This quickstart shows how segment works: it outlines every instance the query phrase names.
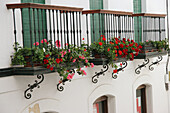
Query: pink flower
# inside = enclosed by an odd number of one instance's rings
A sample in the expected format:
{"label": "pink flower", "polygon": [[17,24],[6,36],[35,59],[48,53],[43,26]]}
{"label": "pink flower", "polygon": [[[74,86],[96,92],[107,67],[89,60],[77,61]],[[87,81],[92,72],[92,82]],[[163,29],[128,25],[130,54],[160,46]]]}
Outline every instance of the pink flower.
{"label": "pink flower", "polygon": [[63,54],[65,55],[67,52],[65,50]]}
{"label": "pink flower", "polygon": [[83,73],[83,75],[87,75],[88,74],[84,71],[86,70],[81,70]]}
{"label": "pink flower", "polygon": [[74,58],[72,62],[76,62],[76,58],[75,60]]}
{"label": "pink flower", "polygon": [[61,56],[62,57],[64,57],[63,53]]}
{"label": "pink flower", "polygon": [[82,58],[82,56],[79,56],[79,58]]}
{"label": "pink flower", "polygon": [[69,53],[71,52],[70,49],[68,49]]}
{"label": "pink flower", "polygon": [[149,42],[147,39],[146,42]]}
{"label": "pink flower", "polygon": [[82,59],[85,59],[85,57],[82,57]]}
{"label": "pink flower", "polygon": [[47,40],[46,39],[42,39],[41,42],[41,43],[45,43],[43,42],[47,43]]}
{"label": "pink flower", "polygon": [[92,69],[94,66],[94,64],[92,62],[91,65]]}
{"label": "pink flower", "polygon": [[85,62],[88,63],[88,60],[86,58]]}
{"label": "pink flower", "polygon": [[39,42],[34,42],[36,43],[32,44],[38,46],[39,44]]}
{"label": "pink flower", "polygon": [[74,74],[73,72],[72,74],[68,74],[67,79],[69,80],[73,78]]}
{"label": "pink flower", "polygon": [[58,39],[55,43],[57,47],[61,47],[61,44],[59,40]]}

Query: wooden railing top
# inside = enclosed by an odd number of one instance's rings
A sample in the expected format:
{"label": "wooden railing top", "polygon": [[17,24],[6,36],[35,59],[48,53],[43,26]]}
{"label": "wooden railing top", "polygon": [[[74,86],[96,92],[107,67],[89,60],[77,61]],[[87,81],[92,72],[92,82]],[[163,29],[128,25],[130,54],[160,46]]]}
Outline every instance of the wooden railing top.
{"label": "wooden railing top", "polygon": [[106,10],[100,9],[96,9],[98,10],[86,10],[82,11],[82,14],[91,14],[98,13],[109,14],[122,15],[131,15],[134,13],[130,12],[118,11]]}
{"label": "wooden railing top", "polygon": [[23,8],[31,8],[46,9],[58,10],[69,11],[80,11],[80,12],[84,9],[82,8],[70,7],[62,6],[48,5],[42,4],[28,3],[18,3],[14,4],[6,4],[6,5],[8,9]]}
{"label": "wooden railing top", "polygon": [[144,13],[140,13],[138,14],[139,13],[131,15],[135,17],[137,16],[141,16],[152,17],[166,17],[166,14],[156,14]]}

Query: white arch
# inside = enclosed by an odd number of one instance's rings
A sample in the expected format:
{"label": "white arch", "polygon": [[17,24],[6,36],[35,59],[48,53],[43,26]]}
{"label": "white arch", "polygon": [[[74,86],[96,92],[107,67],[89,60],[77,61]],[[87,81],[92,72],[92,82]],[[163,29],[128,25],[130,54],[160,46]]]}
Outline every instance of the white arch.
{"label": "white arch", "polygon": [[146,99],[147,103],[147,112],[149,113],[153,113],[153,103],[152,88],[152,84],[153,84],[151,76],[147,75],[139,75],[141,76],[137,78],[133,84],[132,89],[134,90],[132,91],[133,97],[133,107],[134,113],[136,113],[137,109],[136,108],[136,90],[139,86],[144,85],[146,85],[146,93],[147,101]]}
{"label": "white arch", "polygon": [[41,113],[48,112],[60,113],[60,102],[58,100],[51,98],[41,98],[43,99],[39,99],[33,102],[24,108],[20,113],[29,113],[29,107],[31,107],[35,105],[35,104],[39,104],[40,111]]}
{"label": "white arch", "polygon": [[93,104],[95,101],[97,99],[102,96],[106,95],[108,98],[108,113],[114,113],[116,112],[115,97],[113,94],[115,93],[115,92],[113,88],[110,84],[103,84],[105,85],[101,85],[99,86],[95,89],[93,91],[89,96],[88,102],[89,100],[88,104],[90,105],[88,105],[89,111],[89,113],[93,113]]}

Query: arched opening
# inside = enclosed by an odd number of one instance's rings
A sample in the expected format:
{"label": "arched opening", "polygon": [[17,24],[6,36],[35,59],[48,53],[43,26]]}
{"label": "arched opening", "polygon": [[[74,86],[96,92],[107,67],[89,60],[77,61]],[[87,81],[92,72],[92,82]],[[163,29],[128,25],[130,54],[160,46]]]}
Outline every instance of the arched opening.
{"label": "arched opening", "polygon": [[103,97],[99,97],[93,104],[93,113],[108,113],[108,97],[106,96],[101,96]]}
{"label": "arched opening", "polygon": [[146,98],[147,98],[146,95],[146,85],[143,85],[139,86],[136,90],[136,101],[137,113],[147,113],[147,106],[146,103],[147,105]]}

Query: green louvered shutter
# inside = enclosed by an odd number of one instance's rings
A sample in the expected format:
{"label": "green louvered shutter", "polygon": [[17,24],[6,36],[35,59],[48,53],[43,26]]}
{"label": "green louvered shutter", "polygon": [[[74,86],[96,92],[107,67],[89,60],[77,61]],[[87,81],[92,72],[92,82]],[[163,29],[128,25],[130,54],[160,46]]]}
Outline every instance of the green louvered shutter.
{"label": "green louvered shutter", "polygon": [[[141,42],[142,40],[142,19],[143,18],[139,17],[140,18],[134,17],[134,24],[135,38],[136,43],[137,42]],[[142,12],[141,5],[141,0],[134,0],[133,3],[134,13],[141,13]],[[139,33],[138,31],[139,28]]]}
{"label": "green louvered shutter", "polygon": [[[91,41],[94,42],[92,41],[97,41],[100,37],[101,34],[99,34],[99,28],[101,33],[102,31],[102,25],[104,25],[104,17],[100,15],[100,26],[99,23],[99,14],[95,13],[94,16],[94,26],[95,34],[93,34],[93,18],[91,13],[90,19],[91,21],[90,20],[91,24]],[[103,9],[103,0],[90,0],[90,8],[91,10],[98,9]]]}
{"label": "green louvered shutter", "polygon": [[[42,20],[42,14],[40,10],[39,9],[38,15],[39,13],[39,27],[38,24],[38,19],[37,10],[35,10],[35,26],[34,26],[33,15],[33,11],[31,8],[30,12],[31,16],[31,23],[32,39],[32,43],[34,43],[36,40],[38,42],[42,40],[41,39],[47,38],[47,36],[46,32],[44,32],[44,36],[42,33],[42,28],[45,31],[47,26],[46,23],[46,15],[44,11],[43,12],[43,23]],[[23,29],[24,33],[23,35],[24,47],[29,47],[31,46],[30,35],[30,30],[29,17],[29,13],[28,8],[24,8],[22,13],[23,23]],[[45,4],[45,0],[21,0],[21,3],[34,3]],[[34,34],[34,29],[35,27],[36,32],[36,36]],[[40,34],[38,33],[38,29],[40,30]],[[40,39],[39,41],[39,37],[40,35]],[[35,36],[36,38],[36,39],[35,41]]]}

